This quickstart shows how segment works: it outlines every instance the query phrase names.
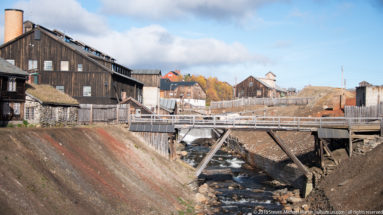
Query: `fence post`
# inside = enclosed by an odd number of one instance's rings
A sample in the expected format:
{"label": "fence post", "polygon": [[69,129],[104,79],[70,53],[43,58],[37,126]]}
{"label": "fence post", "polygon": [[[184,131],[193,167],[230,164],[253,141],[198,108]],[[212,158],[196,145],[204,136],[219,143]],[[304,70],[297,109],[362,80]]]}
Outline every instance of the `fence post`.
{"label": "fence post", "polygon": [[127,115],[128,121],[128,125],[130,128],[131,122],[131,117],[130,108],[130,104],[128,104],[127,107],[127,111],[128,111]]}
{"label": "fence post", "polygon": [[89,119],[89,124],[92,124],[93,118],[93,104],[91,104],[90,107],[90,119],[89,117],[90,121]]}
{"label": "fence post", "polygon": [[117,104],[116,107],[116,116],[117,124],[119,124],[119,104]]}

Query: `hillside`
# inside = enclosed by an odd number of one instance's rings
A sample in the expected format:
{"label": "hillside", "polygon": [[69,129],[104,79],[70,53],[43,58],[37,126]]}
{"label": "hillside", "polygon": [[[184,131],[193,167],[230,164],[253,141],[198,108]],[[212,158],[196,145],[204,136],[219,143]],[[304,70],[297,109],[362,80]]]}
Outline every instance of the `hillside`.
{"label": "hillside", "polygon": [[179,163],[170,161],[160,156],[140,142],[134,135],[122,128],[114,127],[100,128],[63,128],[41,129],[0,129],[0,214],[142,214],[172,214],[184,208],[179,199],[190,200],[191,191],[185,184],[191,180],[190,171]]}

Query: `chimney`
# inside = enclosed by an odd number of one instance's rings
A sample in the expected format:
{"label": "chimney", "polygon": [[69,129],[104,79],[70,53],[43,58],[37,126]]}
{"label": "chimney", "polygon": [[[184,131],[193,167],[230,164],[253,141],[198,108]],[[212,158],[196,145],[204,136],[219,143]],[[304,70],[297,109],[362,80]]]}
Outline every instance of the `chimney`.
{"label": "chimney", "polygon": [[19,36],[23,33],[23,11],[18,9],[5,9],[5,16],[4,35],[4,43],[5,43]]}

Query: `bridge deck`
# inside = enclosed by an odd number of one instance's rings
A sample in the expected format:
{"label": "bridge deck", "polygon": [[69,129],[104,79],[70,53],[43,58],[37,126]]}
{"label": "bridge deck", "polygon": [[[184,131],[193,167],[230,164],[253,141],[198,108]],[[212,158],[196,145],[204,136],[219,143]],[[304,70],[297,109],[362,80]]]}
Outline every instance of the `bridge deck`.
{"label": "bridge deck", "polygon": [[330,128],[349,129],[367,131],[379,131],[381,127],[382,118],[356,118],[334,117],[293,117],[271,116],[235,116],[237,117],[221,115],[182,115],[141,115],[140,117],[132,116],[131,123],[135,124],[158,125],[160,124],[165,125],[172,125],[176,128],[211,128],[234,129],[265,130],[280,130],[303,131],[315,131],[319,128]]}

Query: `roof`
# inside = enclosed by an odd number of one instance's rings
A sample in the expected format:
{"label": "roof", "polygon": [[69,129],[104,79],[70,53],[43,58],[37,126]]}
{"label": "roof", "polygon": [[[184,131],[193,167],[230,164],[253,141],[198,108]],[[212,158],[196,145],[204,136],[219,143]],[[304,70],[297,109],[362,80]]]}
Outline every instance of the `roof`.
{"label": "roof", "polygon": [[173,112],[175,110],[176,106],[176,100],[174,99],[168,99],[160,98],[160,108],[162,108],[170,112]]}
{"label": "roof", "polygon": [[161,79],[160,82],[160,90],[164,90],[166,91],[173,90],[180,86],[192,86],[199,83],[195,82],[172,82],[168,79]]}
{"label": "roof", "polygon": [[59,42],[65,46],[83,56],[90,61],[91,61],[108,72],[125,78],[141,84],[143,85],[143,83],[133,78],[114,71],[112,69],[108,68],[100,63],[96,59],[100,59],[123,67],[125,67],[121,65],[114,62],[115,59],[110,57],[95,49],[81,42],[73,40],[72,38],[57,30],[51,30],[39,25],[37,25],[30,21],[26,21],[23,23],[28,23],[33,26],[32,30],[28,31],[4,44],[0,45],[0,49],[18,40],[38,30],[42,31],[46,35]]}
{"label": "roof", "polygon": [[35,99],[42,104],[58,105],[73,106],[77,106],[79,105],[78,101],[67,94],[56,89],[49,85],[43,85],[31,84],[27,83],[26,86],[26,94],[30,96]]}
{"label": "roof", "polygon": [[0,73],[4,73],[12,75],[20,75],[27,76],[28,74],[27,72],[22,70],[18,67],[15,66],[2,58],[0,58]]}
{"label": "roof", "polygon": [[147,111],[147,112],[152,113],[153,113],[152,111],[147,108],[147,107],[136,100],[134,98],[130,97],[120,102],[120,104],[127,104],[131,102],[136,104],[137,106],[141,107]]}
{"label": "roof", "polygon": [[[266,87],[270,89],[274,89],[274,88],[259,78],[257,78],[253,76],[250,75],[249,77],[245,79],[241,82],[238,84],[237,85],[241,84],[243,82],[249,78],[251,77],[258,81],[259,82]],[[288,92],[287,91],[283,89],[277,85],[276,85],[275,89],[278,91],[284,92]]]}
{"label": "roof", "polygon": [[131,72],[132,76],[133,74],[136,75],[161,75],[161,70],[132,70]]}

